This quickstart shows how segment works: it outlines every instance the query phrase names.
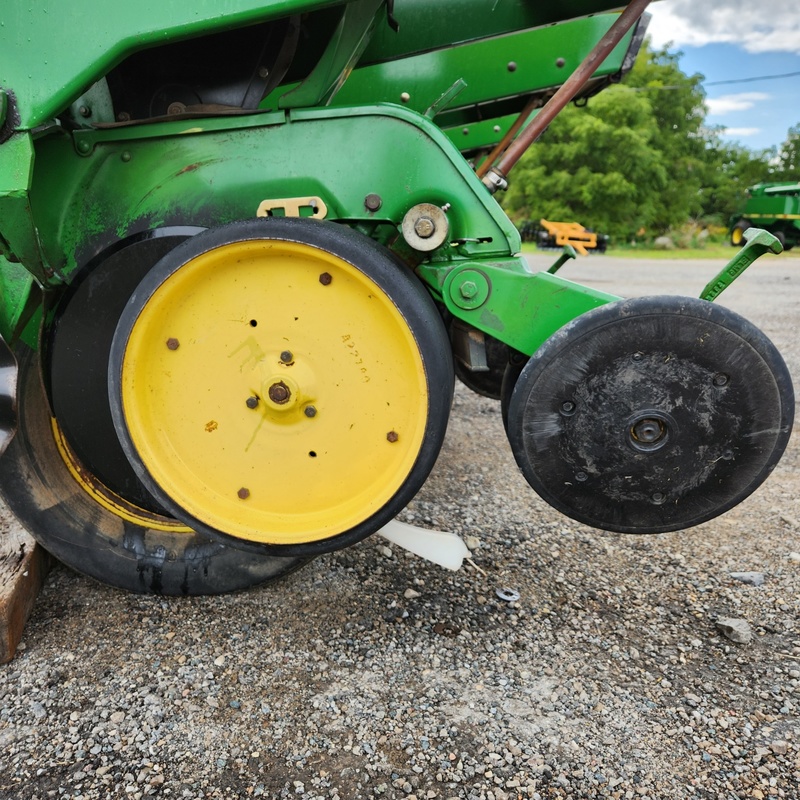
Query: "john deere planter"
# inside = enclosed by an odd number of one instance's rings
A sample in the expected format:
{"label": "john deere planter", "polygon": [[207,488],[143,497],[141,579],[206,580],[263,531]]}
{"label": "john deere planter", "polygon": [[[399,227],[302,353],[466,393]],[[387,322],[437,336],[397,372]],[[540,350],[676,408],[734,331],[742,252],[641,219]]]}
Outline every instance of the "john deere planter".
{"label": "john deere planter", "polygon": [[603,0],[480,3],[476,0],[242,0],[169,3],[133,0],[108,14],[100,0],[43,1],[6,9],[0,34],[0,489],[10,509],[49,551],[77,570],[127,590],[194,594],[227,591],[278,578],[319,554],[349,546],[390,524],[426,480],[445,436],[456,368],[467,385],[502,402],[512,451],[531,486],[558,509],[588,524],[622,532],[651,533],[691,526],[721,513],[752,492],[777,464],[791,430],[794,401],[787,370],[774,346],[750,323],[711,302],[760,252],[781,250],[776,238],[758,230],[700,299],[661,297],[627,301],[563,279],[552,270],[534,275],[520,255],[519,235],[494,199],[515,162],[565,103],[589,97],[630,68],[643,35],[646,0],[635,0],[622,12]]}

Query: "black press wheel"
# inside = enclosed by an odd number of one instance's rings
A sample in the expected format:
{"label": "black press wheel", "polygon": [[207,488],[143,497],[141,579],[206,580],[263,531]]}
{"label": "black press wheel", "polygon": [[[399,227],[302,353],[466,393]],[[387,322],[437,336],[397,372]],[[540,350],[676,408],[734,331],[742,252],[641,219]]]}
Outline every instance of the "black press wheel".
{"label": "black press wheel", "polygon": [[517,463],[531,486],[551,505],[576,520],[602,529],[632,533],[654,533],[689,528],[727,511],[754,491],[773,470],[788,443],[794,415],[794,394],[786,365],[773,344],[751,323],[724,307],[686,297],[645,297],[611,303],[580,316],[549,338],[529,361],[516,382],[508,412],[508,435]]}

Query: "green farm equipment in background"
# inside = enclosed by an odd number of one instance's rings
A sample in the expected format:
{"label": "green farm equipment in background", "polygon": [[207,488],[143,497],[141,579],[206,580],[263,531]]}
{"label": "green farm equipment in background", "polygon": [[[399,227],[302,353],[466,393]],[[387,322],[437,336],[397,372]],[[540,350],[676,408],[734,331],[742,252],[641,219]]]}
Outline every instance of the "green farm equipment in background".
{"label": "green farm equipment in background", "polygon": [[732,217],[729,226],[730,241],[733,246],[740,247],[745,243],[744,232],[754,225],[770,232],[778,239],[785,250],[791,250],[800,240],[800,184],[793,182],[761,183],[748,187],[746,200],[743,210]]}
{"label": "green farm equipment in background", "polygon": [[[43,1],[6,8],[0,34],[0,490],[9,508],[52,554],[83,573],[128,590],[190,595],[235,590],[280,577],[314,557],[386,531],[425,481],[443,443],[456,373],[471,389],[500,400],[511,448],[526,479],[550,504],[584,523],[619,532],[650,533],[690,527],[722,513],[752,492],[775,466],[788,440],[795,406],[787,369],[773,345],[750,323],[710,301],[759,254],[780,248],[769,234],[757,234],[702,296],[623,299],[556,276],[566,257],[536,274],[520,254],[520,236],[492,195],[506,187],[508,171],[567,101],[587,99],[630,68],[642,39],[644,0],[634,0],[622,11],[605,0],[436,0],[196,0],[191,4],[133,0],[109,10],[100,0]],[[399,531],[405,544],[430,557],[435,532]]]}

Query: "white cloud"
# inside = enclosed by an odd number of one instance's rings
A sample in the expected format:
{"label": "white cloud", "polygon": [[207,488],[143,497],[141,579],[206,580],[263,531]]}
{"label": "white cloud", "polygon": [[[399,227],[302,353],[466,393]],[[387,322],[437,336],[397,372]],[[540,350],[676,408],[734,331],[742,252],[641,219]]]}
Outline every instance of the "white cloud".
{"label": "white cloud", "polygon": [[705,100],[709,115],[723,115],[735,111],[743,111],[752,108],[755,104],[769,99],[770,95],[765,93],[757,92],[746,92],[734,94],[725,95],[715,98],[709,98]]}
{"label": "white cloud", "polygon": [[724,127],[721,132],[728,136],[739,137],[745,137],[754,136],[762,132],[760,128],[744,127]]}
{"label": "white cloud", "polygon": [[755,4],[750,0],[662,0],[651,5],[648,9],[653,16],[648,31],[655,46],[660,47],[670,43],[678,47],[685,45],[696,46],[712,43],[737,43],[750,53],[769,52],[787,52],[800,54],[800,4],[794,0],[771,0]]}

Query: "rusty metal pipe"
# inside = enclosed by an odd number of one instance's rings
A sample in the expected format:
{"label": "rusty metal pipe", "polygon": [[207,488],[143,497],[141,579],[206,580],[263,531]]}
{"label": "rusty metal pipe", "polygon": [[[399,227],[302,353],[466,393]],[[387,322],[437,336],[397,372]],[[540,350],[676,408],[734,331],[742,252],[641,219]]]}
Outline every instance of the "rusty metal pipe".
{"label": "rusty metal pipe", "polygon": [[504,152],[516,135],[532,112],[539,106],[539,101],[537,97],[528,102],[528,103],[501,140],[476,170],[476,174],[482,178],[489,170],[498,157]]}
{"label": "rusty metal pipe", "polygon": [[492,193],[507,186],[506,176],[533,142],[537,140],[560,111],[572,100],[591,77],[609,54],[619,43],[644,12],[651,0],[631,0],[623,12],[579,66],[543,107],[531,122],[508,148],[496,166],[489,168],[483,178],[483,182]]}

